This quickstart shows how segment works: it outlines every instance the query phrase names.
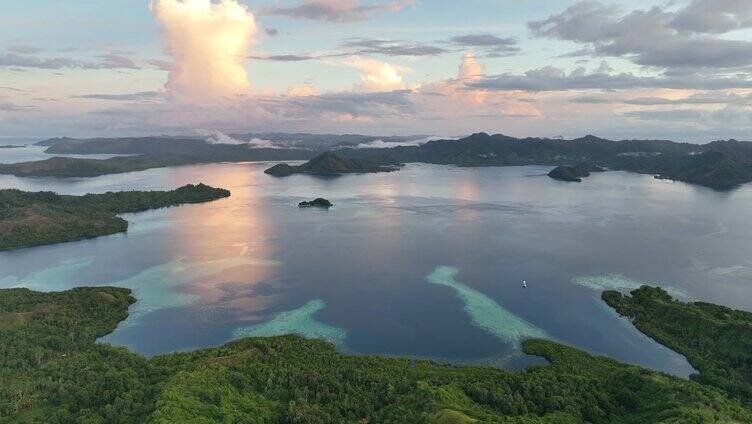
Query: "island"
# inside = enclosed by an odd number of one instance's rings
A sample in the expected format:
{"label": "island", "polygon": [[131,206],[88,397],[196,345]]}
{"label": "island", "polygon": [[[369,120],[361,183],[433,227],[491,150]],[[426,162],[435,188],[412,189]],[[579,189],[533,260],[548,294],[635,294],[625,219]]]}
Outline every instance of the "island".
{"label": "island", "polygon": [[0,145],[0,149],[9,149],[24,148],[28,146],[24,145]]}
{"label": "island", "polygon": [[571,166],[559,165],[547,174],[553,179],[570,182],[582,182],[582,177],[587,177],[591,174],[588,172],[581,172],[577,167]]}
{"label": "island", "polygon": [[329,200],[322,198],[317,198],[311,201],[304,201],[299,203],[298,206],[301,208],[323,208],[327,209],[332,207],[333,205]]}
{"label": "island", "polygon": [[195,185],[190,184],[171,191],[137,191],[109,192],[101,194],[89,194],[81,196],[61,195],[50,192],[28,192],[12,189],[0,190],[0,250],[14,249],[94,238],[127,231],[129,223],[116,214],[129,213],[190,203],[206,202],[230,196],[230,191],[201,184]]}
{"label": "island", "polygon": [[396,166],[392,165],[385,166],[373,161],[360,159],[345,159],[333,152],[325,152],[320,155],[301,165],[293,166],[284,163],[278,164],[266,170],[265,173],[276,177],[283,177],[298,174],[321,175],[334,175],[358,173],[371,173],[392,172],[400,169]]}
{"label": "island", "polygon": [[82,287],[63,292],[42,293],[20,288],[0,290],[0,421],[65,423],[69,422],[174,423],[427,423],[432,424],[508,423],[525,424],[566,423],[752,423],[748,381],[734,371],[750,361],[748,316],[718,306],[678,303],[656,288],[640,288],[631,298],[610,292],[603,296],[621,312],[634,317],[639,329],[656,330],[654,337],[667,340],[697,340],[693,343],[677,342],[671,346],[690,358],[722,356],[690,381],[595,356],[552,341],[528,340],[522,343],[524,352],[545,358],[549,364],[514,372],[491,367],[446,365],[424,360],[343,354],[326,342],[293,336],[239,339],[220,347],[168,354],[148,359],[122,348],[95,342],[115,329],[128,315],[128,308],[136,301],[128,289],[109,287]]}
{"label": "island", "polygon": [[589,177],[592,172],[606,172],[605,168],[600,167],[588,162],[584,162],[575,166],[561,165],[558,166],[548,173],[548,176],[554,179],[569,182],[582,182],[582,178]]}

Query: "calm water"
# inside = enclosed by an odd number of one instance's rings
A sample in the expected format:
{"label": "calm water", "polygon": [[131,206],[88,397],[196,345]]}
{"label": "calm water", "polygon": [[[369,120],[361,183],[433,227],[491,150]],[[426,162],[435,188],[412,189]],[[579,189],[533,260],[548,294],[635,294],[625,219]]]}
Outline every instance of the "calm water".
{"label": "calm water", "polygon": [[[726,193],[619,172],[596,175],[579,184],[560,183],[545,177],[546,166],[472,169],[411,164],[398,173],[320,178],[300,175],[277,180],[262,173],[268,164],[221,164],[156,170],[90,179],[22,179],[0,176],[0,186],[75,194],[127,189],[168,189],[199,182],[232,189],[232,198],[125,216],[132,223],[128,233],[79,242],[0,253],[0,287],[23,286],[41,290],[61,290],[79,285],[114,285],[132,288],[138,300],[128,320],[104,340],[148,355],[219,344],[237,337],[295,332],[332,341],[346,352],[413,356],[514,367],[536,362],[518,351],[520,339],[543,336],[616,359],[686,376],[691,369],[683,358],[647,338],[607,308],[598,297],[603,287],[627,290],[643,283],[663,285],[684,299],[701,299],[752,311],[752,188]],[[336,205],[330,211],[297,209],[296,202],[319,196],[330,198]]]}
{"label": "calm water", "polygon": [[33,144],[42,140],[38,138],[6,138],[0,137],[0,146],[20,146],[16,148],[0,148],[0,163],[16,163],[20,162],[44,160],[55,156],[77,158],[105,159],[117,156],[129,156],[127,155],[116,155],[108,154],[86,155],[64,154],[47,154],[43,152],[49,147],[45,146],[37,146]]}

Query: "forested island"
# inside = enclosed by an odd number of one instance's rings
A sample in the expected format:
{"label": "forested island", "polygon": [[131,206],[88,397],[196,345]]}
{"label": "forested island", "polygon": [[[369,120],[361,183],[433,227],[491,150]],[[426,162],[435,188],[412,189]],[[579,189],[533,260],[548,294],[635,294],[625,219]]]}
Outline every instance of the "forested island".
{"label": "forested island", "polygon": [[171,191],[137,191],[109,192],[101,194],[89,194],[81,196],[61,195],[50,192],[26,192],[14,189],[0,190],[0,250],[6,250],[86,239],[127,231],[128,222],[116,215],[190,203],[206,202],[230,196],[230,191],[201,184],[195,185],[190,184]]}
{"label": "forested island", "polygon": [[298,206],[301,208],[318,208],[329,209],[334,205],[328,200],[323,198],[317,198],[311,201],[304,201],[299,203]]}
{"label": "forested island", "polygon": [[283,177],[298,174],[321,175],[333,175],[359,173],[369,173],[392,172],[399,169],[395,166],[378,164],[366,159],[345,159],[332,152],[326,152],[301,165],[293,166],[284,163],[278,164],[266,170],[265,173],[278,177]]}
{"label": "forested island", "polygon": [[[752,350],[735,336],[749,337],[750,314],[707,304],[688,304],[675,301],[659,289],[643,287],[628,297],[609,292],[603,297],[620,312],[635,318],[638,328],[687,356],[701,373],[690,381],[599,357],[549,341],[529,340],[523,343],[524,352],[546,358],[550,364],[513,372],[490,367],[454,366],[419,360],[340,354],[328,343],[293,336],[242,339],[219,347],[159,356],[148,360],[125,349],[94,342],[115,329],[135,300],[125,288],[95,287],[45,294],[24,289],[0,289],[0,410],[0,423],[173,423],[241,422],[246,423],[434,423],[438,424],[489,423],[752,423],[748,379],[734,377],[742,364],[750,364]],[[725,385],[722,375],[732,376]],[[747,325],[747,336],[740,330]]]}
{"label": "forested island", "polygon": [[[654,175],[659,178],[681,181],[722,190],[726,190],[752,181],[752,143],[733,140],[719,141],[701,145],[659,140],[608,140],[590,135],[570,140],[543,138],[516,138],[500,134],[492,135],[479,133],[457,140],[437,140],[418,145],[398,145],[411,137],[376,137],[352,135],[332,135],[268,133],[275,144],[259,148],[252,144],[254,134],[238,135],[242,144],[218,144],[195,138],[158,137],[104,139],[79,139],[61,138],[47,140],[37,144],[48,146],[46,153],[87,154],[129,154],[134,156],[97,160],[55,157],[47,160],[12,164],[0,164],[0,173],[21,176],[86,177],[163,167],[218,162],[308,160],[332,150],[340,161],[360,160],[360,164],[344,168],[346,172],[372,172],[380,167],[393,168],[401,164],[415,162],[455,165],[465,167],[539,165],[553,166],[575,166],[583,162],[606,168]],[[298,173],[337,173],[329,169],[317,170],[281,165],[270,170],[270,174],[280,176]],[[369,148],[369,144],[383,139],[382,148]]]}
{"label": "forested island", "polygon": [[574,166],[562,165],[558,166],[548,173],[548,176],[554,179],[569,182],[582,182],[582,178],[589,177],[592,172],[605,172],[607,169],[593,165],[587,161]]}

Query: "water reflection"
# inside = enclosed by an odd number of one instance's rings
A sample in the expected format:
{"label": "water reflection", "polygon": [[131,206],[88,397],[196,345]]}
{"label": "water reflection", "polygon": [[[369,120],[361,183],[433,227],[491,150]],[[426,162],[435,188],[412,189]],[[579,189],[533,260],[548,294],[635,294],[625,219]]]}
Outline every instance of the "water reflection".
{"label": "water reflection", "polygon": [[[752,225],[745,213],[752,205],[752,189],[745,188],[724,196],[711,191],[626,173],[596,174],[581,184],[564,184],[545,178],[546,167],[521,167],[469,169],[412,164],[397,173],[321,179],[298,175],[278,180],[262,173],[269,164],[217,164],[140,172],[89,179],[22,179],[0,175],[0,186],[74,193],[129,189],[171,189],[184,184],[202,182],[231,189],[233,196],[219,201],[126,215],[131,224],[129,233],[73,243],[0,253],[0,287],[24,286],[42,290],[61,290],[78,285],[109,284],[132,288],[139,299],[130,318],[105,340],[148,354],[220,344],[240,334],[292,331],[329,337],[347,351],[435,358],[460,362],[501,364],[521,337],[543,335],[593,352],[681,375],[692,372],[685,360],[644,336],[602,304],[596,292],[605,288],[629,289],[643,282],[660,282],[693,298],[752,310],[751,261]],[[461,270],[461,279],[444,279],[446,288],[426,283],[426,277],[443,265]],[[321,196],[336,204],[330,211],[298,209],[297,202]],[[520,334],[511,340],[498,334]]]}

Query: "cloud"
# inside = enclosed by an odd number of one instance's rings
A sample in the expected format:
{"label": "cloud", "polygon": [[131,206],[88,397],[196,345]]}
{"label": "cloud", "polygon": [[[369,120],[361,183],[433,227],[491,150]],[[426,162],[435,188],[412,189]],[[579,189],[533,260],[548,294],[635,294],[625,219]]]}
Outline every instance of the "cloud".
{"label": "cloud", "polygon": [[347,40],[340,46],[347,49],[352,49],[351,54],[358,55],[378,54],[388,56],[412,56],[416,57],[427,56],[434,56],[449,52],[447,49],[435,46],[424,44],[408,43],[403,41],[361,38]]}
{"label": "cloud", "polygon": [[578,54],[622,57],[639,65],[663,68],[694,69],[700,68],[715,69],[736,68],[752,64],[752,41],[717,36],[733,30],[752,26],[752,3],[745,0],[694,0],[675,12],[663,7],[656,6],[646,10],[637,10],[624,14],[616,7],[596,1],[587,0],[580,2],[544,20],[528,22],[528,26],[534,35],[571,41],[587,45]]}
{"label": "cloud", "polygon": [[302,97],[311,96],[316,94],[315,90],[313,86],[309,84],[303,84],[301,85],[296,85],[288,87],[287,92],[287,97]]}
{"label": "cloud", "polygon": [[258,30],[254,15],[244,6],[234,0],[221,0],[215,3],[211,0],[152,0],[150,8],[162,27],[172,59],[166,90],[173,99],[189,101],[204,101],[231,97],[249,92],[250,82],[242,62]]}
{"label": "cloud", "polygon": [[257,138],[252,138],[247,144],[248,147],[254,149],[258,149],[262,148],[267,149],[281,149],[285,147],[283,146],[277,145],[270,140],[263,139]]}
{"label": "cloud", "polygon": [[582,104],[621,104],[637,106],[690,105],[748,105],[752,104],[752,94],[739,94],[731,92],[719,91],[707,91],[689,95],[684,97],[672,98],[654,96],[627,98],[595,96],[586,95],[575,97],[569,101]]}
{"label": "cloud", "polygon": [[621,116],[629,117],[649,121],[686,121],[695,122],[707,116],[707,112],[705,111],[690,109],[676,109],[674,110],[647,110],[631,111],[622,113]]}
{"label": "cloud", "polygon": [[354,147],[357,149],[378,149],[396,147],[400,146],[407,147],[419,146],[427,143],[431,141],[442,140],[456,140],[459,138],[453,137],[448,137],[430,136],[430,137],[413,140],[402,141],[398,142],[386,142],[380,139],[375,140],[365,143],[361,143]]}
{"label": "cloud", "polygon": [[0,112],[10,112],[19,111],[24,109],[28,107],[25,107],[19,106],[15,104],[8,102],[0,101]]}
{"label": "cloud", "polygon": [[224,133],[220,131],[212,130],[203,130],[199,129],[194,131],[202,136],[206,137],[205,141],[210,144],[223,144],[236,145],[247,144],[240,140],[231,137]]}
{"label": "cloud", "polygon": [[6,86],[0,86],[0,90],[14,92],[26,92],[27,90]]}
{"label": "cloud", "polygon": [[8,48],[8,51],[15,53],[24,54],[34,54],[39,53],[43,51],[43,49],[32,46],[26,45],[13,45]]}
{"label": "cloud", "polygon": [[431,114],[431,119],[440,120],[447,120],[450,116],[453,120],[462,119],[514,117],[541,117],[541,112],[529,102],[522,98],[519,93],[503,92],[496,92],[492,90],[476,89],[471,86],[473,82],[485,80],[485,69],[472,54],[465,54],[462,59],[458,68],[457,78],[430,83],[424,83],[418,90],[420,94],[417,99],[424,114]]}
{"label": "cloud", "polygon": [[694,0],[689,5],[677,12],[673,19],[672,24],[675,28],[698,33],[724,33],[735,30],[752,27],[752,3],[746,0]]}
{"label": "cloud", "polygon": [[749,94],[743,95],[734,93],[718,92],[701,92],[683,98],[671,99],[660,97],[640,97],[632,99],[628,99],[624,101],[625,104],[650,106],[653,105],[695,105],[734,104],[740,105],[743,104],[749,104],[752,98]]}
{"label": "cloud", "polygon": [[323,120],[334,121],[351,120],[370,121],[398,117],[407,117],[416,114],[415,104],[412,97],[414,93],[408,90],[398,90],[383,92],[356,92],[328,93],[316,95],[283,98],[275,96],[261,97],[257,99],[258,106],[271,115],[282,119],[286,122],[319,122]]}
{"label": "cloud", "polygon": [[157,69],[168,71],[172,68],[172,62],[170,61],[158,59],[154,59],[152,60],[148,60],[146,63]]}
{"label": "cloud", "polygon": [[503,38],[490,34],[469,34],[471,35],[456,36],[449,39],[450,44],[462,47],[481,48],[485,50],[486,57],[502,57],[517,54],[522,50],[517,45],[517,41],[512,38]]}
{"label": "cloud", "polygon": [[376,13],[391,12],[397,12],[415,3],[411,0],[394,0],[389,2],[370,5],[361,5],[358,0],[300,0],[296,6],[288,7],[274,7],[263,10],[263,14],[284,16],[296,19],[301,19],[316,20],[334,22],[353,22],[367,20]]}
{"label": "cloud", "polygon": [[458,73],[458,78],[463,81],[468,81],[477,80],[485,76],[485,70],[482,65],[478,63],[474,55],[470,54],[465,54],[462,58]]}
{"label": "cloud", "polygon": [[348,60],[345,64],[361,71],[360,77],[361,81],[359,89],[366,92],[382,92],[398,90],[404,88],[404,83],[398,68],[388,63],[366,58],[355,57]]}
{"label": "cloud", "polygon": [[102,61],[99,67],[106,69],[141,69],[132,58],[119,54],[112,53],[99,56]]}
{"label": "cloud", "polygon": [[514,74],[506,73],[492,76],[467,83],[470,88],[489,90],[560,91],[574,90],[601,89],[667,88],[696,89],[716,90],[720,89],[743,88],[752,88],[752,80],[738,77],[708,76],[700,75],[638,76],[631,73],[623,73],[615,74],[598,71],[589,74],[581,67],[568,73],[560,68],[549,66],[542,68],[530,70],[523,74]]}
{"label": "cloud", "polygon": [[111,54],[103,55],[99,56],[100,61],[88,61],[64,57],[40,57],[27,54],[10,53],[0,54],[0,67],[36,68],[53,70],[66,69],[138,69],[138,66],[130,59],[122,56]]}
{"label": "cloud", "polygon": [[248,56],[249,59],[260,60],[264,60],[282,62],[294,62],[312,60],[322,58],[308,55],[286,54],[281,55],[252,55]]}
{"label": "cloud", "polygon": [[163,93],[155,91],[144,91],[140,92],[123,94],[92,94],[71,96],[72,98],[87,99],[109,100],[116,101],[128,101],[151,100],[155,100],[162,99],[164,95]]}

